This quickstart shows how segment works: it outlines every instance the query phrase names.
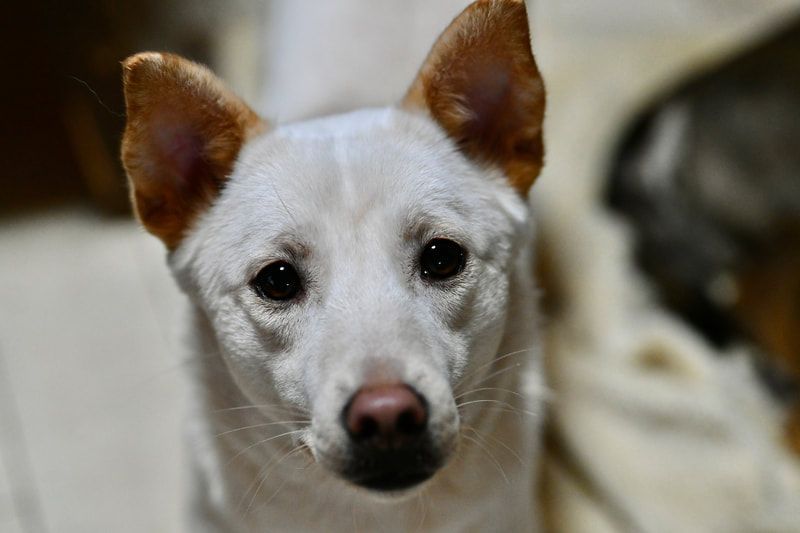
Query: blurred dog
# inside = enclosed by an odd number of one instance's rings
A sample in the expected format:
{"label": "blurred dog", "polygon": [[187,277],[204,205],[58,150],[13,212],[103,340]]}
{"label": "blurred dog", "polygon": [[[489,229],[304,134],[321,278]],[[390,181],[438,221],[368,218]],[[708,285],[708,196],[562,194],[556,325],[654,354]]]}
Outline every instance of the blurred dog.
{"label": "blurred dog", "polygon": [[800,154],[795,145],[800,133],[800,64],[797,52],[800,47],[800,22],[796,20],[774,36],[705,73],[680,84],[633,125],[620,146],[607,191],[607,204],[631,223],[636,260],[665,306],[703,335],[710,344],[722,350],[738,345],[752,346],[757,370],[778,400],[794,410],[787,420],[790,443],[800,453],[800,242]]}
{"label": "blurred dog", "polygon": [[165,242],[173,275],[192,302],[196,399],[191,431],[195,475],[192,531],[342,531],[357,528],[386,531],[532,531],[538,519],[534,504],[541,396],[531,214],[526,197],[542,166],[545,91],[532,53],[525,4],[519,0],[478,0],[457,17],[437,41],[402,101],[396,105],[281,126],[266,123],[203,67],[171,54],[141,53],[123,63],[128,120],[121,151],[136,211],[144,227]]}

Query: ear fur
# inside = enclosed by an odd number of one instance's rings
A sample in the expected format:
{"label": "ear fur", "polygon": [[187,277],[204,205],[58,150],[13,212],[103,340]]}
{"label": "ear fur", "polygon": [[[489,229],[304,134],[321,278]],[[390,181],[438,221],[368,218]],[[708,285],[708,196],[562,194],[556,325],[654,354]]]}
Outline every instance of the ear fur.
{"label": "ear fur", "polygon": [[525,196],[541,170],[544,154],[542,131],[545,103],[545,89],[531,50],[526,8],[523,0],[477,0],[453,21],[436,42],[401,104],[406,109],[426,112],[442,127],[468,157],[479,162],[497,165],[505,172],[512,186]]}
{"label": "ear fur", "polygon": [[264,123],[251,109],[225,87],[222,82],[204,67],[172,54],[147,52],[134,55],[123,61],[123,79],[127,113],[127,122],[122,144],[122,161],[129,178],[133,203],[138,217],[147,230],[162,239],[170,250],[177,246],[194,220],[218,195],[231,171],[242,145],[248,138],[264,129]]}

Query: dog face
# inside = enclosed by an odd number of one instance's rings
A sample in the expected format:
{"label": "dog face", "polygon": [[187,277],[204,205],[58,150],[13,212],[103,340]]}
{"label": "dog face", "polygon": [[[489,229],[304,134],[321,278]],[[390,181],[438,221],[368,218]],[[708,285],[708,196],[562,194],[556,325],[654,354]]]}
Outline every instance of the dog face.
{"label": "dog face", "polygon": [[137,211],[146,228],[161,238],[171,250],[170,263],[180,284],[209,318],[233,381],[253,405],[275,402],[310,412],[312,422],[302,438],[317,460],[335,474],[367,488],[386,491],[404,490],[432,476],[448,459],[456,445],[460,422],[453,391],[466,373],[486,366],[496,354],[505,328],[511,264],[528,229],[527,191],[542,165],[541,128],[544,101],[543,88],[531,54],[524,3],[509,0],[481,1],[472,5],[443,33],[401,105],[278,127],[267,126],[204,68],[167,54],[139,54],[124,63],[129,122],[122,148]]}
{"label": "dog face", "polygon": [[[269,403],[276,391],[281,400],[308,410],[314,420],[307,442],[320,462],[368,486],[403,484],[404,478],[394,475],[382,480],[381,471],[396,472],[381,461],[398,462],[397,453],[381,454],[380,448],[404,448],[419,462],[396,470],[420,478],[433,472],[453,448],[459,423],[451,390],[470,363],[483,363],[496,352],[504,326],[509,266],[515,241],[527,221],[523,200],[498,176],[488,175],[454,151],[450,140],[427,121],[400,109],[368,111],[277,129],[252,142],[243,152],[226,188],[205,216],[201,218],[173,260],[179,276],[208,312],[238,384],[255,405]],[[368,405],[360,417],[382,426],[396,423],[381,417],[412,416],[406,432],[378,426],[373,439],[365,438],[359,420],[341,423],[359,391],[385,391],[375,402],[400,403],[387,413]],[[413,393],[397,399],[393,385],[409,387]],[[361,462],[377,463],[361,472]],[[425,427],[417,437],[415,423]]]}

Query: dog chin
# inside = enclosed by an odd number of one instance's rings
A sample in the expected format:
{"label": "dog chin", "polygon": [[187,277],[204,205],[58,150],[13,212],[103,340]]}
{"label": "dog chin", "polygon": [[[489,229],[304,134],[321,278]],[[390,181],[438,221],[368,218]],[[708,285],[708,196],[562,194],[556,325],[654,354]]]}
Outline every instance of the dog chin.
{"label": "dog chin", "polygon": [[438,472],[436,471],[414,474],[397,479],[379,479],[355,480],[343,477],[346,482],[357,491],[375,501],[386,503],[396,503],[412,499],[429,484]]}
{"label": "dog chin", "polygon": [[417,449],[390,456],[377,457],[373,454],[365,455],[351,452],[349,458],[344,464],[332,465],[322,461],[324,467],[355,490],[375,500],[390,502],[397,502],[413,497],[436,476],[446,463],[446,455],[435,449],[426,447],[425,449]]}

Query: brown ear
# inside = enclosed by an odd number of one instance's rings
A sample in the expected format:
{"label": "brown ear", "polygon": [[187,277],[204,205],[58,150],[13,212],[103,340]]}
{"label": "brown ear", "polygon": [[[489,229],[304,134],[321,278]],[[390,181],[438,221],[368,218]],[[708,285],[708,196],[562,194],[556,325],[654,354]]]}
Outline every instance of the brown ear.
{"label": "brown ear", "polygon": [[212,202],[223,186],[246,139],[263,129],[263,122],[251,109],[234,95],[206,68],[175,55],[160,53],[140,53],[123,61],[123,80],[127,111],[127,123],[122,143],[122,161],[130,181],[132,198],[137,215],[146,229],[163,240],[170,250],[176,247],[197,215]]}
{"label": "brown ear", "polygon": [[544,86],[531,51],[527,14],[523,0],[477,0],[457,17],[438,39],[401,104],[407,109],[424,111],[439,123],[467,156],[482,163],[497,165],[504,170],[514,188],[525,195],[541,170],[544,155],[542,129],[545,104]]}

